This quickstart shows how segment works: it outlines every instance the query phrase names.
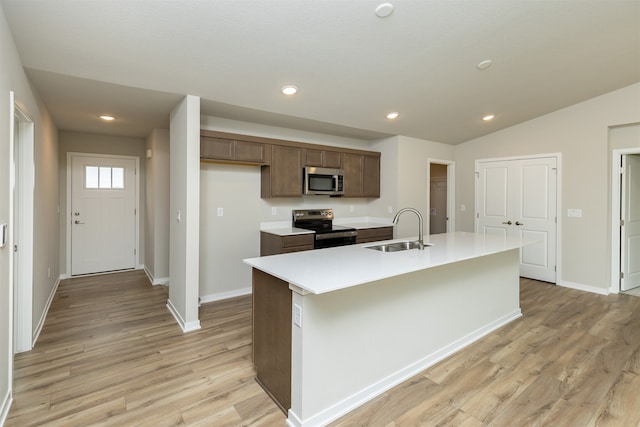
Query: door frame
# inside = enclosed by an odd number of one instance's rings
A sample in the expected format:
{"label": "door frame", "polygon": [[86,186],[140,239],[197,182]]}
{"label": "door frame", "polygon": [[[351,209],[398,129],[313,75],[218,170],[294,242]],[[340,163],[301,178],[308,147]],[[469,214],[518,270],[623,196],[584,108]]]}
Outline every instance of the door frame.
{"label": "door frame", "polygon": [[[11,197],[10,230],[11,237],[10,242],[10,281],[13,292],[13,348],[13,354],[31,350],[33,346],[33,282],[34,220],[35,171],[34,154],[34,122],[16,100],[12,91],[12,104],[10,134],[11,156],[11,186],[13,193]],[[15,218],[16,208],[21,218]],[[14,252],[14,245],[18,247],[18,252]],[[18,183],[22,191],[15,188]],[[15,129],[16,121],[20,129]],[[18,282],[23,286],[18,286]],[[15,179],[17,175],[17,184]]]}
{"label": "door frame", "polygon": [[[544,153],[540,154],[493,158],[477,159],[475,161],[474,178],[476,177],[480,170],[479,165],[484,162],[520,160],[525,160],[554,157],[556,160],[557,173],[556,178],[556,240],[555,248],[556,254],[556,280],[555,285],[562,284],[562,254],[561,250],[562,222],[562,186],[562,152],[555,153]],[[474,232],[477,232],[479,221],[479,206],[478,197],[480,184],[478,179],[474,179],[474,228]]]}
{"label": "door frame", "polygon": [[[135,268],[140,270],[140,252],[139,248],[140,242],[140,226],[141,222],[140,199],[140,156],[103,154],[74,152],[67,152],[67,169],[66,173],[67,177],[66,188],[66,249],[66,265],[67,277],[71,277],[71,265],[72,241],[71,236],[72,206],[72,159],[74,156],[121,159],[135,160],[135,190],[134,205],[136,214],[134,243],[135,253]],[[96,273],[100,275],[105,273]]]}
{"label": "door frame", "polygon": [[620,286],[621,257],[620,254],[621,245],[620,234],[620,218],[622,217],[621,204],[621,194],[620,172],[622,156],[626,154],[640,154],[640,147],[635,148],[613,149],[611,159],[611,243],[611,281],[609,293],[621,293]]}
{"label": "door frame", "polygon": [[[447,215],[448,219],[446,227],[446,232],[454,232],[456,227],[455,226],[455,177],[455,161],[429,158],[427,160],[427,186],[429,193],[427,199],[427,215],[430,215],[431,203],[430,185],[431,173],[430,174],[431,164],[447,165]],[[429,235],[431,231],[429,225],[429,221],[426,221],[427,227],[427,235]]]}

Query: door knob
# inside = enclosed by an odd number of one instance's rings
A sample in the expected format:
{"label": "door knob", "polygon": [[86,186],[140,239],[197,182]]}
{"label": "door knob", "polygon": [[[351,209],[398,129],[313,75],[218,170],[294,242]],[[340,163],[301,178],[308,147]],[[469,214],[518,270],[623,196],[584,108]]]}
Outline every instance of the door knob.
{"label": "door knob", "polygon": [[508,225],[512,225],[512,221],[508,221],[506,222],[502,222],[502,224]]}
{"label": "door knob", "polygon": [[78,221],[80,220],[75,220],[74,223],[77,224],[83,224],[85,223]]}
{"label": "door knob", "polygon": [[520,226],[520,225],[524,225],[525,224],[518,222],[520,221],[516,221],[515,225]]}

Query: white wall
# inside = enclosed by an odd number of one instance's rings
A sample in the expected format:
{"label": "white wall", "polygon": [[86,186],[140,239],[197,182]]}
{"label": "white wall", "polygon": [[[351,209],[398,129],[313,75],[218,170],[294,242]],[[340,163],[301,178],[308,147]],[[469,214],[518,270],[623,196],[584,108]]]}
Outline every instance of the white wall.
{"label": "white wall", "polygon": [[67,153],[74,152],[83,153],[133,156],[138,157],[141,171],[139,171],[140,183],[140,229],[138,246],[139,250],[139,260],[145,260],[145,240],[144,236],[145,224],[145,195],[146,191],[145,178],[145,140],[141,138],[126,137],[66,131],[60,131],[59,135],[60,145],[59,155],[60,211],[59,227],[60,231],[60,270],[64,276],[68,277],[70,273],[67,269],[67,228],[69,216],[67,212]]}
{"label": "white wall", "polygon": [[188,95],[173,109],[170,115],[170,235],[170,247],[169,251],[170,269],[169,297],[168,306],[184,332],[201,328],[198,316],[199,252],[200,230],[199,220],[200,190],[199,168],[200,150],[200,98]]}
{"label": "white wall", "polygon": [[[10,138],[9,130],[13,118],[10,114],[10,92],[15,91],[16,101],[22,109],[34,121],[35,135],[34,147],[35,155],[34,233],[33,276],[33,325],[36,326],[59,275],[58,262],[58,213],[57,209],[58,193],[58,171],[57,156],[58,148],[57,131],[46,109],[32,90],[25,75],[1,5],[0,6],[0,130],[0,211],[0,224],[9,223],[11,194],[10,181],[11,147],[13,143]],[[13,302],[12,285],[10,278],[11,245],[0,248],[0,424],[8,413],[11,396],[12,364],[12,306]]]}
{"label": "white wall", "polygon": [[[635,84],[509,128],[456,146],[457,229],[471,231],[474,227],[474,161],[478,159],[562,152],[561,198],[559,204],[561,234],[559,238],[561,243],[559,284],[607,290],[610,286],[610,238],[609,234],[610,190],[610,152],[608,134],[610,126],[640,122],[640,84]],[[573,208],[583,209],[583,218],[567,218],[566,211]],[[458,209],[464,203],[467,209],[464,213]]]}
{"label": "white wall", "polygon": [[146,148],[151,151],[151,158],[146,158],[146,195],[145,208],[146,216],[144,233],[145,237],[145,269],[153,284],[168,284],[169,278],[169,190],[170,183],[169,176],[169,131],[164,129],[154,129],[146,140]]}

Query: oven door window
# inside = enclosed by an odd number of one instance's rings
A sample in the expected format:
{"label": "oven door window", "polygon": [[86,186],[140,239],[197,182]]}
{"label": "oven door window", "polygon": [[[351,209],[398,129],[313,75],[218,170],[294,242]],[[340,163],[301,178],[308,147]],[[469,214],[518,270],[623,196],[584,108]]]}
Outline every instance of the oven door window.
{"label": "oven door window", "polygon": [[333,247],[349,245],[355,244],[356,236],[350,236],[348,237],[340,237],[325,239],[315,239],[314,249],[319,249]]}

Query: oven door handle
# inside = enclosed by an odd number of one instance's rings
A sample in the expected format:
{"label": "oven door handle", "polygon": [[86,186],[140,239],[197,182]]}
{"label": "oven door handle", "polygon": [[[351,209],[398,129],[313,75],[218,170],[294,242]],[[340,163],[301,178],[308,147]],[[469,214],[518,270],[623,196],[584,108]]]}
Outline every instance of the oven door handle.
{"label": "oven door handle", "polygon": [[337,238],[350,237],[354,237],[358,235],[357,230],[352,230],[354,231],[349,231],[330,233],[316,234],[315,239],[318,240],[323,240]]}

